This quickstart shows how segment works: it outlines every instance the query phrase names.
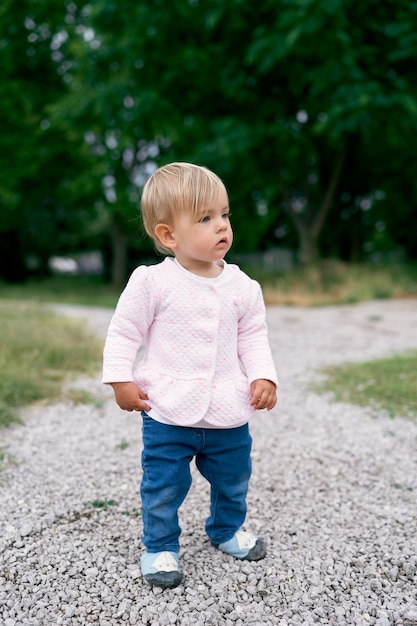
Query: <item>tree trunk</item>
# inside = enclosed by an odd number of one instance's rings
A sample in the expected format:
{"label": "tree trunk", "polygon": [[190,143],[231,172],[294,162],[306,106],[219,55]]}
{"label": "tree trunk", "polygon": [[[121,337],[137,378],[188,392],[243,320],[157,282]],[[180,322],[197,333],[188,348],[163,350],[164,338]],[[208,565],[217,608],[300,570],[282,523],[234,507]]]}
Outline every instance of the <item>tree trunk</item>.
{"label": "tree trunk", "polygon": [[290,215],[296,228],[299,239],[299,262],[304,266],[316,264],[320,259],[320,256],[318,243],[320,235],[326,219],[333,205],[335,196],[340,180],[346,156],[346,149],[344,147],[335,163],[331,178],[329,182],[323,202],[316,214],[312,219],[308,219],[307,214],[301,214],[296,212],[292,206],[290,198],[285,201]]}
{"label": "tree trunk", "polygon": [[313,219],[312,230],[314,235],[318,239],[328,214],[333,206],[334,198],[340,181],[343,168],[346,158],[347,151],[345,146],[336,160],[334,167],[325,196],[324,200],[314,220]]}
{"label": "tree trunk", "polygon": [[318,247],[318,237],[313,232],[311,228],[305,227],[298,228],[299,242],[299,250],[298,257],[301,265],[306,266],[315,265],[320,259],[320,255]]}
{"label": "tree trunk", "polygon": [[24,262],[24,255],[18,230],[12,230],[0,233],[0,277],[8,282],[15,283],[23,282],[28,277],[28,272]]}
{"label": "tree trunk", "polygon": [[121,230],[119,225],[114,221],[111,228],[112,256],[111,281],[113,288],[120,290],[125,286],[127,278],[127,262],[128,238],[126,234]]}

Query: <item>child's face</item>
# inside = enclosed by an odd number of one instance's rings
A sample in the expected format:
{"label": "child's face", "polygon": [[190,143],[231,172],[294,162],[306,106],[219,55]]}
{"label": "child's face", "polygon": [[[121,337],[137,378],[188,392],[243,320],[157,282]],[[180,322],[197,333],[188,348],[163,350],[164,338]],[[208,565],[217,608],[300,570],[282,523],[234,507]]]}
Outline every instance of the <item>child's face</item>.
{"label": "child's face", "polygon": [[233,234],[230,222],[228,197],[225,189],[221,188],[210,206],[202,207],[201,213],[193,218],[190,214],[185,212],[175,217],[172,234],[175,239],[175,245],[173,251],[178,261],[188,270],[196,273],[209,275],[214,262],[222,259],[231,247],[233,239]]}

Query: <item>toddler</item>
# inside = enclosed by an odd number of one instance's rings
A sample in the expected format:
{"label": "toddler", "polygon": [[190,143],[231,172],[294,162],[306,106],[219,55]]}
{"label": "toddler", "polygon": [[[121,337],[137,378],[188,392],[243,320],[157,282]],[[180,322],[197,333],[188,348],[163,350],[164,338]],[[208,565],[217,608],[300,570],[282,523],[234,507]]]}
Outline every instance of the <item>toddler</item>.
{"label": "toddler", "polygon": [[[213,546],[237,559],[260,560],[266,555],[265,541],[242,528],[246,515],[246,500],[251,469],[251,438],[247,423],[257,410],[274,408],[276,401],[277,377],[268,341],[264,304],[260,286],[237,267],[223,260],[233,241],[227,192],[220,178],[206,168],[186,163],[172,163],[155,170],[144,186],[141,204],[144,227],[159,251],[169,256],[157,265],[137,267],[121,296],[109,327],[104,350],[103,382],[112,385],[117,403],[124,411],[141,411],[143,439],[141,491],[144,553],[141,558],[141,571],[146,583],[164,588],[176,587],[181,581],[178,510],[191,486],[190,464],[193,458],[199,471],[211,484],[210,513],[204,527]],[[136,363],[138,350],[144,344],[144,356]]]}

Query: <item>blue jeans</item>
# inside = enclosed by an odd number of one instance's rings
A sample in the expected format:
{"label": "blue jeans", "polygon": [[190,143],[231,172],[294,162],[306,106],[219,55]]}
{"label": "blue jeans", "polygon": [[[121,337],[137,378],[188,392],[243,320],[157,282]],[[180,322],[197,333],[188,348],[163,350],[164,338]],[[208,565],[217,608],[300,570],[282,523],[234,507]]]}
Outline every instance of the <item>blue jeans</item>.
{"label": "blue jeans", "polygon": [[190,489],[191,481],[190,463],[194,457],[198,470],[211,484],[210,515],[206,521],[205,528],[209,538],[215,545],[229,540],[242,525],[246,516],[246,499],[251,471],[251,451],[252,441],[247,424],[233,429],[210,429],[174,426],[160,423],[149,417],[146,413],[142,413],[143,421],[143,446],[142,459],[143,477],[141,485],[142,512],[144,529],[143,544],[148,552],[170,551],[179,552],[179,538],[181,531],[178,520],[178,510]]}

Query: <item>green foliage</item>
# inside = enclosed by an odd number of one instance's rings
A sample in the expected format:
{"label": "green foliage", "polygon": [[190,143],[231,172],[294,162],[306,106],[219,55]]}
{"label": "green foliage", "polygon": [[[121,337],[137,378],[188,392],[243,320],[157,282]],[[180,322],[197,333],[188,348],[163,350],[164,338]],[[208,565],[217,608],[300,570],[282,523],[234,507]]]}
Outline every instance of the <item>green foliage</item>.
{"label": "green foliage", "polygon": [[[312,262],[319,254],[359,261],[368,253],[399,246],[412,258],[417,248],[417,230],[409,228],[411,200],[416,194],[417,167],[411,138],[417,131],[417,88],[415,79],[417,3],[404,0],[345,2],[341,0],[261,0],[255,4],[238,0],[206,0],[202,2],[93,0],[89,3],[54,3],[49,0],[5,1],[0,9],[0,111],[9,131],[0,137],[0,234],[4,232],[0,256],[0,274],[13,280],[19,272],[12,258],[33,254],[45,264],[50,254],[91,246],[135,249],[144,255],[153,249],[150,242],[142,237],[137,212],[142,184],[152,168],[171,160],[188,160],[208,165],[222,176],[230,190],[236,230],[236,252],[268,248],[280,244],[301,249],[300,258]],[[1,261],[11,237],[7,263]],[[124,264],[124,254],[112,254]]]}
{"label": "green foliage", "polygon": [[99,370],[101,360],[102,344],[83,329],[79,322],[57,316],[32,303],[0,300],[0,322],[2,330],[2,341],[0,345],[0,425],[5,426],[17,419],[19,409],[23,406],[37,401],[52,400],[61,397],[63,383],[81,372],[92,374]]}
{"label": "green foliage", "polygon": [[76,128],[69,130],[62,125],[52,124],[48,108],[52,102],[57,102],[67,91],[57,43],[65,31],[65,6],[45,0],[24,0],[18,3],[5,0],[0,9],[0,114],[7,131],[0,135],[0,275],[11,280],[23,279],[27,271],[26,263],[28,258],[37,259],[37,271],[45,273],[48,257],[82,246],[88,238],[90,245],[97,244],[97,225],[101,217],[97,203],[100,184],[98,166]]}
{"label": "green foliage", "polygon": [[417,368],[417,352],[413,351],[392,357],[363,363],[349,363],[339,366],[333,366],[324,370],[325,381],[317,385],[316,389],[321,392],[331,392],[336,400],[369,407],[378,412],[382,411],[386,412],[392,417],[404,417],[412,419],[417,419],[417,403],[415,391],[415,372]]}
{"label": "green foliage", "polygon": [[[113,182],[117,199],[110,208],[115,217],[126,215],[130,194],[136,202],[132,181],[135,172],[143,175],[147,161],[188,160],[206,163],[224,177],[231,191],[233,205],[239,206],[240,217],[236,240],[236,249],[254,249],[276,243],[274,231],[294,228],[310,259],[331,208],[350,213],[354,224],[361,216],[360,200],[385,185],[384,172],[401,169],[407,149],[403,134],[417,130],[417,102],[412,60],[416,53],[416,38],[413,27],[417,12],[416,4],[390,1],[381,5],[372,1],[351,5],[341,1],[295,2],[264,0],[253,5],[236,0],[226,3],[215,0],[200,3],[128,3],[122,11],[119,1],[95,0],[90,12],[78,15],[83,28],[93,28],[95,35],[94,46],[78,46],[72,50],[77,65],[67,105],[64,100],[56,108],[92,131]],[[378,219],[374,209],[372,223],[352,245],[359,250]],[[125,149],[137,158],[123,163]],[[346,170],[335,170],[339,156]],[[385,154],[389,148],[391,157],[388,163]],[[148,146],[155,148],[151,157]]]}

